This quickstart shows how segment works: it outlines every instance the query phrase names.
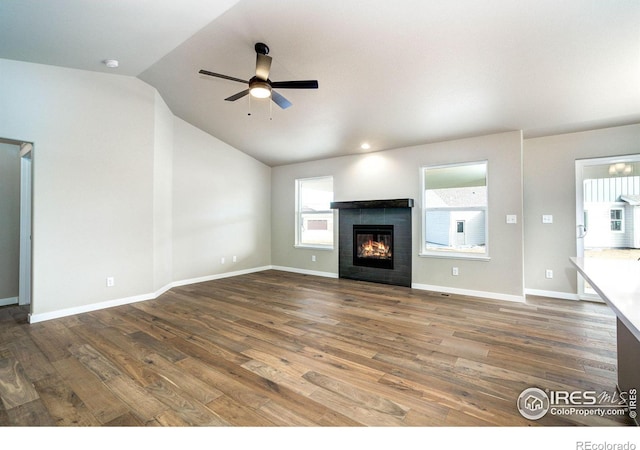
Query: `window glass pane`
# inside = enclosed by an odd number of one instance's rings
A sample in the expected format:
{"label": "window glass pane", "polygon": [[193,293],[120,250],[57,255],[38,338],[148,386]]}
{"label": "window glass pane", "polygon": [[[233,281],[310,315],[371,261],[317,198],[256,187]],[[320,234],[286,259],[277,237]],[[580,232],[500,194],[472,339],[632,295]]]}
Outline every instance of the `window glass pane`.
{"label": "window glass pane", "polygon": [[624,231],[623,226],[623,210],[618,208],[614,209],[610,209],[610,217],[611,221],[610,226],[611,231],[621,232]]}
{"label": "window glass pane", "polygon": [[487,162],[431,167],[425,167],[423,172],[424,184],[424,234],[423,251],[428,253],[432,252],[476,255],[487,253]]}
{"label": "window glass pane", "polygon": [[333,246],[333,219],[334,215],[329,204],[333,201],[333,181],[332,177],[319,177],[321,178],[301,179],[297,180],[296,219],[296,245],[325,246]]}

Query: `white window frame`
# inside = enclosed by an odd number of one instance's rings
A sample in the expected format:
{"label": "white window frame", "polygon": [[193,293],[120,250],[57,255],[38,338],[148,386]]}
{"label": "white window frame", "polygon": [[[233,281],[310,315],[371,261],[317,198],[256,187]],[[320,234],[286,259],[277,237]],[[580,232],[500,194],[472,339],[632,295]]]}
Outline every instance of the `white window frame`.
{"label": "white window frame", "polygon": [[[313,244],[301,242],[301,225],[303,221],[302,216],[301,200],[300,196],[301,186],[304,182],[324,179],[331,180],[332,188],[333,189],[333,176],[318,176],[320,177],[300,178],[295,180],[295,237],[294,248],[305,248],[325,250],[333,250],[335,243],[335,230],[336,222],[335,211],[330,209],[318,211],[318,214],[325,214],[330,212],[333,217],[332,221],[333,225],[330,230],[332,243],[324,245],[322,244]],[[332,200],[333,198],[333,191],[332,192]]]}
{"label": "white window frame", "polygon": [[[621,234],[625,232],[625,211],[624,207],[610,207],[609,209],[609,213],[610,231],[613,233],[619,233]],[[620,211],[620,219],[612,219],[610,214],[614,211]],[[621,224],[621,226],[620,230],[615,230],[611,228],[613,224],[613,222],[618,222],[618,220]]]}
{"label": "white window frame", "polygon": [[[489,164],[488,160],[482,160],[480,161],[474,161],[436,165],[425,165],[420,167],[421,216],[421,239],[419,256],[424,257],[473,260],[490,261],[489,250],[489,188]],[[426,201],[426,173],[428,169],[435,169],[453,167],[459,167],[469,165],[477,165],[479,164],[485,164],[485,176],[487,191],[487,206],[483,208],[476,207],[462,208],[442,208],[447,210],[484,211],[485,227],[485,251],[481,253],[470,252],[442,251],[427,249],[426,244],[427,227],[426,218],[427,210],[435,210],[439,208],[427,208]]]}

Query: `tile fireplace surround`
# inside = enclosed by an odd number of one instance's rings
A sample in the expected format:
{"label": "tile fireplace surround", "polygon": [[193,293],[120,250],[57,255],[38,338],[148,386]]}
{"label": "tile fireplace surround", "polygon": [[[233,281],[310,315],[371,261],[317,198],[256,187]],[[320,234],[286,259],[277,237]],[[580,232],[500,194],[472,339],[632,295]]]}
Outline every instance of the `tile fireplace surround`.
{"label": "tile fireplace surround", "polygon": [[[414,204],[413,199],[392,199],[390,200],[374,200],[335,202],[331,203],[331,209],[339,209],[339,236],[338,240],[339,260],[339,277],[364,281],[411,287],[412,265],[412,234],[411,209]],[[353,235],[354,225],[393,225],[393,268],[387,268],[363,266],[354,264],[354,248]]]}

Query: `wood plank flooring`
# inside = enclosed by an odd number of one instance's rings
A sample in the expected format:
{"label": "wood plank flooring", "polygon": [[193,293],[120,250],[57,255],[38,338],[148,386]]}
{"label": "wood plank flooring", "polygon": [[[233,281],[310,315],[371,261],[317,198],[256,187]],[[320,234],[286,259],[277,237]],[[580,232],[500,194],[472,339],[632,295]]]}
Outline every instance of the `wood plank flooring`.
{"label": "wood plank flooring", "polygon": [[615,317],[605,305],[534,298],[522,304],[434,293],[393,286],[272,271],[258,273],[175,288],[154,300],[28,325],[25,307],[0,307],[0,426],[245,426],[268,427],[293,426],[381,427],[422,426],[561,426],[574,425],[607,426],[631,425],[628,417],[546,416],[536,422],[523,418],[516,409],[517,396],[526,388],[615,391],[616,377]]}

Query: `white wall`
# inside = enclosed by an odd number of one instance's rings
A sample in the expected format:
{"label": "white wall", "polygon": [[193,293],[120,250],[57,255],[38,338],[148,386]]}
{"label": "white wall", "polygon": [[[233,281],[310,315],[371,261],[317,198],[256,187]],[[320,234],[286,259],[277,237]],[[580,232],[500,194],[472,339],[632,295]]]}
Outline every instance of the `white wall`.
{"label": "white wall", "polygon": [[174,128],[173,123],[174,117],[170,110],[158,93],[155,94],[154,147],[153,174],[153,186],[154,190],[153,207],[154,271],[153,291],[157,291],[171,284],[173,280],[173,162]]}
{"label": "white wall", "polygon": [[[273,229],[272,261],[273,265],[337,275],[337,252],[293,248],[293,226],[294,178],[333,175],[337,201],[382,198],[413,197],[419,203],[418,168],[421,164],[436,164],[490,158],[489,176],[491,185],[489,222],[491,263],[414,257],[414,283],[439,286],[445,289],[498,292],[517,296],[524,276],[525,292],[564,298],[577,298],[577,274],[568,259],[576,254],[575,188],[575,160],[580,159],[636,154],[640,153],[640,124],[523,140],[521,161],[513,133],[381,152],[368,155],[339,158],[273,168]],[[518,214],[518,226],[504,226],[505,214]],[[542,224],[542,214],[553,214],[553,224]],[[452,279],[450,269],[454,264],[460,268],[460,276]],[[552,269],[555,275],[551,280],[545,277],[545,269]],[[418,210],[414,214],[414,233],[421,232],[416,227]],[[510,144],[501,141],[512,137],[515,141]],[[312,263],[310,255],[317,255],[317,261]],[[524,233],[519,241],[518,233]]]}
{"label": "white wall", "polygon": [[[337,248],[331,251],[294,248],[294,203],[296,178],[330,175],[334,177],[334,200],[341,201],[403,198],[413,198],[416,203],[413,213],[414,251],[413,268],[413,283],[419,287],[433,287],[454,292],[462,291],[473,294],[486,293],[494,296],[514,299],[523,297],[522,159],[522,140],[520,131],[399,149],[358,156],[351,156],[277,167],[272,169],[272,263],[276,266],[290,267],[299,270],[338,274]],[[420,166],[472,161],[489,160],[489,235],[490,261],[476,261],[418,256],[421,236]],[[507,214],[516,214],[519,219],[516,225],[507,225],[505,219]],[[459,267],[460,275],[455,277],[450,274],[453,266]],[[311,255],[316,255],[316,262],[311,262]]]}
{"label": "white wall", "polygon": [[0,305],[17,302],[19,286],[19,248],[20,226],[20,167],[19,146],[7,144],[0,142]]}
{"label": "white wall", "polygon": [[[0,68],[3,78],[0,89],[3,108],[0,112],[0,136],[34,143],[33,180],[34,184],[33,221],[33,281],[32,312],[45,313],[150,292],[153,284],[152,258],[153,252],[153,180],[154,90],[137,79],[12,61],[0,60]],[[115,276],[116,286],[106,289],[106,276]]]}
{"label": "white wall", "polygon": [[[269,168],[234,149],[176,119],[154,89],[136,78],[5,60],[0,60],[0,105],[0,137],[34,143],[33,164],[33,276],[32,319],[39,320],[152,297],[158,292],[183,278],[222,273],[269,263]],[[230,246],[223,249],[238,255],[239,264],[221,267],[208,264],[216,250],[211,245],[216,240]],[[200,228],[209,239],[184,242],[184,233],[192,230],[185,223]],[[202,221],[202,211],[215,211],[216,220]],[[115,277],[115,287],[106,288],[106,276]],[[248,233],[249,239],[241,239],[243,233]],[[205,180],[218,180],[201,184]]]}
{"label": "white wall", "polygon": [[[576,159],[584,159],[640,153],[640,124],[524,140],[525,268],[525,286],[528,292],[533,291],[561,297],[575,297],[577,292],[577,272],[568,260],[572,256],[576,256],[576,206],[575,163]],[[543,224],[541,218],[544,213],[553,215],[553,224]],[[554,279],[545,279],[545,269],[553,269]]]}
{"label": "white wall", "polygon": [[[270,265],[271,237],[270,208],[270,168],[180,119],[175,118],[175,129],[173,176],[173,280],[178,281],[190,280],[231,271],[241,271]],[[237,256],[237,262],[233,262],[232,257]],[[225,264],[220,262],[224,256]]]}

